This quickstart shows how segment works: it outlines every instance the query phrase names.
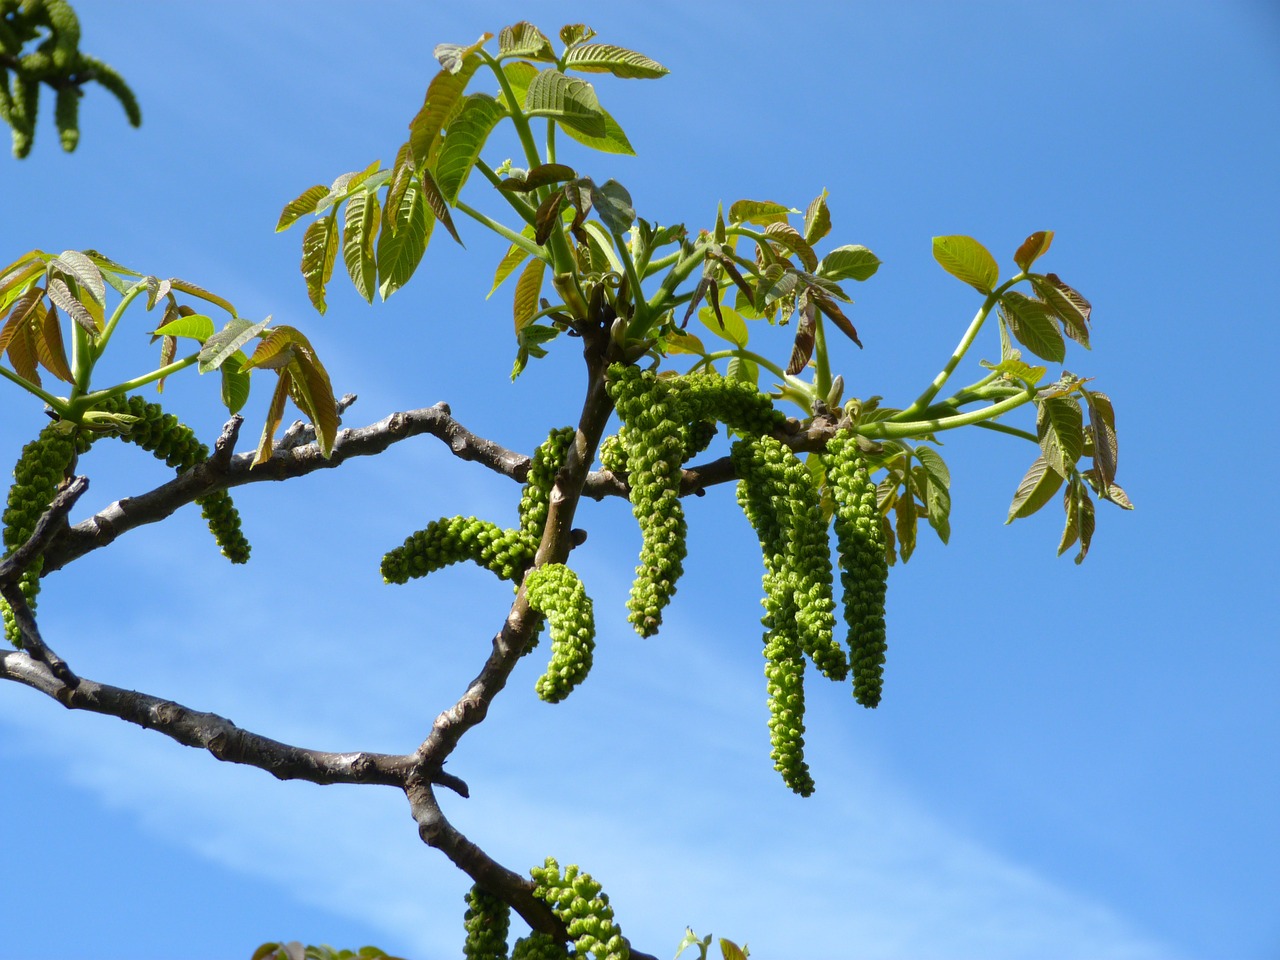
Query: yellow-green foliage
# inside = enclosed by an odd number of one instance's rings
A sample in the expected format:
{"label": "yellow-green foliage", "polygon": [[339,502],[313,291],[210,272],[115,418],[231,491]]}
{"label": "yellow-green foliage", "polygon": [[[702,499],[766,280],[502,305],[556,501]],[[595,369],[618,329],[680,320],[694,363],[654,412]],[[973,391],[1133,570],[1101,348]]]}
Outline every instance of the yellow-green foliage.
{"label": "yellow-green foliage", "polygon": [[617,924],[607,895],[602,892],[601,885],[588,874],[579,872],[577,865],[568,865],[562,874],[556,859],[548,858],[543,868],[532,868],[531,874],[536,884],[535,895],[547,903],[566,925],[570,938],[575,944],[576,956],[592,955],[597,960],[629,960],[630,949]]}
{"label": "yellow-green foliage", "polygon": [[852,437],[840,436],[829,441],[825,458],[828,483],[835,502],[835,525],[843,591],[844,614],[848,629],[856,700],[865,707],[876,707],[881,697],[886,647],[885,600],[888,571],[882,522],[877,505],[875,485]]}
{"label": "yellow-green foliage", "polygon": [[546,702],[560,702],[587,676],[592,664],[595,629],[592,602],[576,574],[563,564],[547,564],[529,573],[525,580],[526,596],[531,606],[545,615],[549,623],[552,640],[552,651],[547,670],[536,682],[537,695]]}
{"label": "yellow-green foliage", "polygon": [[464,960],[506,960],[510,910],[507,904],[478,885],[473,885],[466,897],[467,908],[464,919],[467,935],[464,947]]}

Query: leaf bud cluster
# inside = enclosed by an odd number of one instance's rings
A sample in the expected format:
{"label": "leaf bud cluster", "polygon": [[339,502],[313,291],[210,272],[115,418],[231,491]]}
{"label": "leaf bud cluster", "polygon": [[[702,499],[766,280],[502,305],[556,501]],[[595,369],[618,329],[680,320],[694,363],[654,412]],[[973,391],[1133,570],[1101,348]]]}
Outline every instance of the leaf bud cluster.
{"label": "leaf bud cluster", "polygon": [[533,456],[526,484],[523,489],[519,509],[521,530],[536,541],[541,540],[548,512],[550,494],[557,473],[563,465],[576,435],[574,428],[566,427],[552,430],[547,440],[538,447]]}
{"label": "leaf bud cluster", "polygon": [[464,921],[467,936],[464,946],[464,960],[507,960],[507,941],[510,919],[510,908],[506,903],[477,884],[472,886],[465,898],[467,905]]}
{"label": "leaf bud cluster", "polygon": [[403,544],[387,553],[380,564],[384,582],[402,584],[458,562],[469,560],[493,572],[501,579],[515,581],[533,561],[538,544],[519,530],[505,529],[493,523],[468,515],[434,520],[424,528],[410,535]]}
{"label": "leaf bud cluster", "polygon": [[552,650],[547,670],[536,682],[536,692],[542,700],[553,703],[561,701],[586,677],[592,665],[595,633],[593,605],[577,575],[564,564],[545,564],[529,573],[525,580],[526,597],[532,607],[545,615],[550,626]]}
{"label": "leaf bud cluster", "polygon": [[607,895],[602,892],[601,885],[588,874],[579,872],[577,865],[569,865],[562,873],[555,858],[547,858],[544,868],[532,868],[531,875],[535,882],[535,896],[547,903],[566,925],[570,937],[575,943],[576,956],[585,957],[588,953],[597,960],[629,960],[630,949],[617,924]]}
{"label": "leaf bud cluster", "polygon": [[864,706],[875,707],[881,698],[886,648],[885,604],[888,570],[883,525],[877,504],[876,489],[854,437],[839,435],[829,441],[824,459],[829,487],[835,503],[835,524],[843,597],[844,615],[849,631],[848,639],[853,670],[855,699]]}

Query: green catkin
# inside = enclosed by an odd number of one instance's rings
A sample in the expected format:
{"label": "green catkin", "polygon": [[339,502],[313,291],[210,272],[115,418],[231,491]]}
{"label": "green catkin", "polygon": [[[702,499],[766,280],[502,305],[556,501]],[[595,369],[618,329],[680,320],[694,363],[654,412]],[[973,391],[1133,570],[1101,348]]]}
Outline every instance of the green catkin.
{"label": "green catkin", "polygon": [[[53,423],[44,427],[36,439],[25,445],[14,468],[14,479],[3,514],[4,556],[9,555],[28,540],[34,532],[37,523],[48,507],[75,460],[76,446],[74,432],[66,429],[67,425]],[[18,586],[33,612],[40,586],[40,575],[44,560],[40,557],[21,574]],[[0,598],[0,611],[6,639],[15,646],[21,646],[21,635],[9,604]]]}
{"label": "green catkin", "polygon": [[771,399],[757,390],[755,386],[746,381],[723,377],[716,373],[688,374],[675,380],[673,386],[683,417],[689,423],[709,420],[723,422],[730,428],[746,436],[763,436],[782,428],[786,421],[786,415],[775,409]]}
{"label": "green catkin", "polygon": [[[159,406],[134,395],[126,398],[110,398],[99,407],[104,412],[126,415],[137,418],[119,438],[143,448],[182,474],[209,458],[209,448],[199,441],[192,430]],[[223,555],[233,563],[247,563],[250,553],[250,545],[242,533],[240,516],[226,490],[219,490],[195,499]]]}
{"label": "green catkin", "polygon": [[523,533],[537,541],[541,541],[548,512],[550,494],[557,473],[564,463],[577,432],[571,426],[552,430],[547,440],[537,448],[534,454],[519,506],[520,527]]}
{"label": "green catkin", "polygon": [[629,475],[631,504],[642,534],[641,554],[628,603],[630,621],[642,638],[655,634],[661,623],[662,611],[674,595],[686,552],[686,525],[679,495],[684,439],[682,426],[669,401],[669,388],[666,382],[636,368],[616,365],[610,369],[609,393],[626,428],[622,435]]}
{"label": "green catkin", "polygon": [[467,905],[464,920],[467,935],[464,950],[464,960],[506,960],[508,952],[507,940],[510,920],[510,909],[507,904],[478,885],[472,886],[465,898]]}
{"label": "green catkin", "polygon": [[867,708],[876,707],[881,697],[886,648],[885,601],[888,571],[883,530],[874,486],[854,438],[844,435],[829,440],[825,460],[828,481],[835,503],[835,525],[843,591],[844,616],[849,629],[848,641],[852,659],[855,700]]}
{"label": "green catkin", "polygon": [[424,528],[410,535],[401,546],[389,551],[383,558],[381,572],[385,582],[402,584],[458,562],[469,560],[489,570],[503,580],[516,581],[532,562],[538,545],[519,530],[504,529],[491,522],[472,517],[457,516],[433,521]]}
{"label": "green catkin", "polygon": [[39,82],[26,80],[21,71],[15,71],[12,79],[9,116],[12,133],[13,155],[19,159],[27,157],[32,147],[36,115],[38,110]]}
{"label": "green catkin", "polygon": [[625,426],[618,433],[604,438],[601,442],[598,449],[598,457],[602,467],[616,474],[627,472],[627,464],[624,438]]}
{"label": "green catkin", "polygon": [[74,152],[79,140],[78,117],[80,92],[76,86],[67,86],[58,89],[55,104],[55,124],[58,131],[62,149],[66,152]]}
{"label": "green catkin", "polygon": [[580,872],[575,864],[567,866],[562,874],[555,858],[547,858],[545,867],[530,870],[535,883],[535,896],[547,903],[566,925],[570,938],[574,943],[577,957],[589,954],[597,960],[629,960],[630,949],[617,924],[607,895],[602,892],[601,885],[588,874]]}
{"label": "green catkin", "polygon": [[511,960],[568,960],[569,956],[564,944],[547,934],[534,931],[527,937],[517,939],[512,949]]}
{"label": "green catkin", "polygon": [[131,126],[138,127],[141,123],[141,112],[134,93],[121,76],[112,68],[100,60],[82,53],[79,58],[82,72],[91,73],[93,79],[115,96],[124,110]]}
{"label": "green catkin", "polygon": [[587,675],[592,664],[595,632],[592,602],[576,574],[563,564],[547,564],[529,573],[525,580],[526,596],[531,606],[545,615],[549,623],[552,641],[552,652],[546,672],[536,682],[536,692],[543,701],[554,703],[563,700]]}

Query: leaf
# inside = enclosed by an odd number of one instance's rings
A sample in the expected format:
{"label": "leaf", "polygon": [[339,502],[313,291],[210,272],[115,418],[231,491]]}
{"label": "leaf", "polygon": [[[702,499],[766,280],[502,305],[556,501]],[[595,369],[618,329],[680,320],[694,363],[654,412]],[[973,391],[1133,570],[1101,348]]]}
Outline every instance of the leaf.
{"label": "leaf", "polygon": [[502,182],[499,189],[505,192],[528,193],[541,187],[574,179],[577,175],[575,170],[567,165],[556,163],[548,163],[534,167],[521,176],[512,176]]}
{"label": "leaf", "polygon": [[971,237],[954,235],[933,237],[933,256],[947,272],[974,287],[985,294],[991,293],[997,284],[999,277],[999,268],[994,258],[981,243]]}
{"label": "leaf", "polygon": [[318,184],[309,188],[292,201],[285,205],[275,228],[275,232],[280,232],[286,229],[303,216],[314,212],[322,201],[328,196],[329,190],[325,186]]}
{"label": "leaf", "polygon": [[747,960],[747,955],[744,949],[739,947],[733,942],[720,937],[719,944],[723,960]]}
{"label": "leaf", "polygon": [[557,229],[561,223],[560,211],[566,200],[564,191],[557,191],[548,195],[535,212],[535,228],[534,241],[540,246],[546,244],[553,231]]}
{"label": "leaf", "polygon": [[147,276],[145,280],[147,287],[148,294],[147,307],[147,311],[153,310],[157,303],[169,296],[171,289],[170,283],[166,280],[162,280],[153,276]]}
{"label": "leaf", "polygon": [[635,220],[635,213],[629,192],[617,181],[610,179],[597,188],[592,184],[591,193],[592,202],[597,213],[607,229],[616,237],[627,231]]}
{"label": "leaf", "polygon": [[397,228],[396,218],[405,194],[415,179],[415,168],[410,148],[410,144],[406,142],[399,150],[391,172],[386,196],[383,201],[382,222],[382,231],[394,234]]}
{"label": "leaf", "polygon": [[336,402],[328,374],[305,336],[292,327],[282,327],[277,329],[289,331],[292,337],[293,357],[287,369],[292,381],[290,394],[315,427],[317,444],[323,457],[327,458],[331,455],[337,432],[339,419]]}
{"label": "leaf", "polygon": [[918,515],[917,505],[908,485],[894,505],[895,517],[895,527],[898,544],[898,551],[904,563],[908,562],[916,546],[917,523]]}
{"label": "leaf", "polygon": [[1044,456],[1038,456],[1018,485],[1005,524],[1011,523],[1014,519],[1027,517],[1033,514],[1052,498],[1063,482],[1063,477],[1051,468]]}
{"label": "leaf", "polygon": [[70,316],[73,320],[92,336],[96,336],[102,329],[91,314],[86,306],[79,300],[75,296],[59,276],[49,279],[47,294],[50,301],[59,307]]}
{"label": "leaf", "polygon": [[89,293],[100,309],[105,303],[105,287],[102,275],[97,266],[89,257],[78,251],[68,249],[49,262],[49,268],[56,268],[71,275],[81,289]]}
{"label": "leaf", "polygon": [[788,223],[784,222],[770,223],[765,230],[765,234],[770,240],[778,243],[796,255],[806,270],[813,271],[817,268],[818,259],[814,251],[797,230]]}
{"label": "leaf", "polygon": [[1016,340],[1036,355],[1052,362],[1062,362],[1065,357],[1065,343],[1054,316],[1044,307],[1043,303],[1012,290],[1000,295],[1000,312]]}
{"label": "leaf", "polygon": [[729,220],[730,224],[752,223],[762,226],[767,226],[772,223],[786,223],[790,213],[797,212],[788,207],[771,201],[738,200],[731,205],[729,213]]}
{"label": "leaf", "polygon": [[325,288],[331,278],[338,247],[338,229],[335,215],[331,213],[312,222],[303,236],[301,269],[307,288],[309,300],[322,316],[326,311]]}
{"label": "leaf", "polygon": [[58,379],[67,383],[74,383],[74,378],[68,364],[59,321],[55,310],[51,309],[45,313],[40,325],[40,329],[35,338],[37,353],[40,363]]}
{"label": "leaf", "polygon": [[1118,443],[1113,405],[1108,395],[1099,392],[1083,391],[1089,410],[1089,428],[1093,443],[1093,461],[1104,489],[1108,489],[1113,485],[1118,463]]}
{"label": "leaf", "polygon": [[596,35],[596,31],[584,24],[569,24],[562,27],[559,34],[561,40],[568,48],[590,40]]}
{"label": "leaf", "polygon": [[1063,282],[1054,273],[1043,276],[1032,276],[1032,285],[1050,311],[1062,321],[1067,336],[1086,347],[1090,348],[1088,325],[1091,313],[1091,304],[1072,288]]}
{"label": "leaf", "polygon": [[1037,231],[1028,236],[1014,254],[1014,261],[1024,272],[1029,271],[1034,261],[1048,251],[1054,235],[1052,231]]}
{"label": "leaf", "polygon": [[499,31],[499,58],[518,57],[553,63],[557,60],[549,40],[533,24],[522,21]]}
{"label": "leaf", "polygon": [[673,328],[664,335],[663,344],[668,354],[688,354],[705,356],[707,352],[700,339],[696,336],[683,330]]}
{"label": "leaf", "polygon": [[543,260],[535,258],[531,260],[522,272],[517,282],[513,303],[513,315],[516,334],[520,333],[538,311],[538,299],[541,291],[546,265]]}
{"label": "leaf", "polygon": [[24,379],[37,386],[42,385],[37,368],[38,352],[35,342],[36,336],[35,331],[44,321],[46,313],[42,297],[43,291],[33,287],[28,296],[19,299],[0,335],[0,341],[5,347],[15,372]]}
{"label": "leaf", "polygon": [[821,312],[835,323],[837,327],[857,345],[863,347],[852,324],[839,308],[835,301],[828,296],[820,289],[812,286],[807,288],[807,294]]}
{"label": "leaf", "polygon": [[845,245],[834,249],[825,256],[813,272],[826,279],[837,281],[848,278],[863,282],[876,273],[882,261],[864,245]]}
{"label": "leaf", "polygon": [[604,118],[593,88],[587,81],[567,76],[555,69],[547,69],[539,72],[533,79],[526,94],[524,106],[526,115],[531,117],[542,116],[554,118],[563,124],[591,137],[603,137],[605,133]]}
{"label": "leaf", "polygon": [[237,318],[230,320],[223,329],[207,339],[200,350],[198,362],[198,369],[201,374],[218,368],[229,358],[233,356],[246,343],[263,332],[271,322],[271,316],[257,323],[253,323]]}
{"label": "leaf", "polygon": [[240,369],[246,358],[242,352],[238,352],[226,359],[220,367],[222,400],[229,413],[234,415],[242,409],[250,394],[250,375]]}
{"label": "leaf", "polygon": [[564,68],[586,72],[608,72],[619,78],[659,78],[668,74],[669,70],[653,60],[635,51],[608,44],[585,44],[569,48],[564,57]]}
{"label": "leaf", "polygon": [[1081,547],[1073,561],[1078,565],[1083,562],[1089,550],[1095,529],[1095,510],[1092,500],[1083,484],[1073,483],[1064,494],[1064,506],[1066,514],[1066,523],[1058,551],[1059,556],[1078,540]]}
{"label": "leaf", "polygon": [[216,328],[214,322],[208,315],[194,314],[183,315],[163,324],[153,332],[153,336],[160,336],[181,337],[193,339],[203,344],[214,334]]}
{"label": "leaf", "polygon": [[456,117],[450,120],[434,168],[435,180],[443,197],[450,205],[454,204],[476,161],[491,131],[504,114],[503,108],[489,94],[477,93],[465,98]]}
{"label": "leaf", "polygon": [[421,172],[419,182],[423,192],[423,198],[435,216],[436,220],[440,222],[451,236],[460,246],[464,246],[453,222],[447,203],[430,171],[424,168]]}
{"label": "leaf", "polygon": [[1082,413],[1078,401],[1068,396],[1040,400],[1037,410],[1037,437],[1044,456],[1052,468],[1064,478],[1071,474],[1072,468],[1082,455],[1084,442]]}
{"label": "leaf", "polygon": [[749,359],[735,356],[729,360],[726,370],[726,379],[746,382],[758,387],[759,379],[759,367],[755,362]]}
{"label": "leaf", "polygon": [[234,317],[238,314],[233,305],[225,299],[208,291],[193,283],[176,278],[169,278],[168,282],[172,288],[214,304],[218,306]]}
{"label": "leaf", "polygon": [[376,286],[377,268],[374,253],[374,241],[381,213],[380,206],[376,193],[370,192],[362,197],[354,197],[348,201],[345,211],[342,247],[344,264],[356,290],[368,302],[372,302]]}
{"label": "leaf", "polygon": [[572,127],[559,124],[560,128],[570,137],[583,145],[600,152],[618,155],[635,156],[635,151],[622,128],[610,113],[601,108],[600,113],[603,118],[605,127],[603,136],[589,136]]}
{"label": "leaf", "polygon": [[1043,378],[1047,372],[1047,368],[1039,365],[1032,366],[1021,360],[1019,352],[1015,350],[1016,356],[1007,357],[998,364],[992,364],[986,361],[981,361],[981,365],[989,369],[1000,373],[1007,379],[1016,379],[1031,387],[1037,385]]}
{"label": "leaf", "polygon": [[557,328],[531,322],[521,329],[518,335],[518,351],[511,375],[512,382],[522,373],[531,357],[541,358],[546,356],[547,350],[541,345],[554,339],[560,332]]}
{"label": "leaf", "polygon": [[948,544],[950,533],[949,515],[951,507],[951,497],[948,489],[934,478],[932,474],[928,474],[928,481],[923,487],[926,516],[942,543]]}
{"label": "leaf", "polygon": [[804,238],[811,246],[815,245],[829,233],[831,228],[830,214],[826,200],[828,194],[825,187],[821,194],[812,201],[806,210],[804,218]]}
{"label": "leaf", "polygon": [[[492,296],[507,278],[529,255],[525,248],[513,243],[496,268],[492,287],[485,299]],[[522,230],[522,234],[533,240],[533,228],[526,225]]]}
{"label": "leaf", "polygon": [[16,299],[5,323],[0,329],[0,354],[4,353],[14,339],[20,335],[25,336],[32,323],[42,323],[44,318],[42,300],[45,291],[39,287],[30,287]]}
{"label": "leaf", "polygon": [[785,371],[786,375],[795,375],[801,372],[810,361],[815,344],[817,306],[806,298],[804,304],[800,311],[800,318],[793,343],[789,364]]}
{"label": "leaf", "polygon": [[928,475],[931,481],[939,485],[944,489],[949,489],[951,479],[949,470],[940,454],[930,447],[921,445],[915,449],[915,455]]}
{"label": "leaf", "polygon": [[738,348],[745,348],[748,341],[748,331],[745,322],[737,312],[728,306],[720,306],[720,314],[723,324],[711,307],[702,307],[698,312],[698,319],[704,326],[717,336],[735,344]]}
{"label": "leaf", "polygon": [[411,184],[404,193],[395,220],[398,228],[390,234],[384,227],[377,241],[375,255],[379,280],[379,293],[384,301],[407,282],[416,269],[425,252],[435,220],[428,217],[417,184]]}
{"label": "leaf", "polygon": [[290,374],[286,369],[281,371],[269,405],[262,435],[251,468],[259,465],[270,458],[272,450],[272,441],[283,417],[284,405],[289,394],[290,384]]}
{"label": "leaf", "polygon": [[461,55],[456,59],[456,70],[444,69],[434,77],[428,86],[423,105],[410,123],[409,152],[417,166],[425,165],[432,154],[444,125],[482,60],[473,51],[483,44],[483,40],[472,47],[458,51]]}

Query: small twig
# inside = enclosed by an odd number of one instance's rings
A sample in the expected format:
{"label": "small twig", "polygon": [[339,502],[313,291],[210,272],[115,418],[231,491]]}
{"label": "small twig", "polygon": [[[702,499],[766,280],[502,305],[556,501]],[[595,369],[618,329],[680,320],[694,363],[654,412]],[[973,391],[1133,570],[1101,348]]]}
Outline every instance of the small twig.
{"label": "small twig", "polygon": [[68,689],[75,689],[81,682],[63,659],[44,643],[33,614],[27,601],[16,581],[2,581],[0,585],[0,591],[8,605],[18,627],[24,649],[31,659],[47,666],[51,674]]}
{"label": "small twig", "polygon": [[89,478],[81,476],[73,479],[57,492],[49,506],[37,522],[31,536],[0,563],[0,582],[14,581],[40,556],[45,552],[49,542],[59,530],[70,510],[89,486]]}

